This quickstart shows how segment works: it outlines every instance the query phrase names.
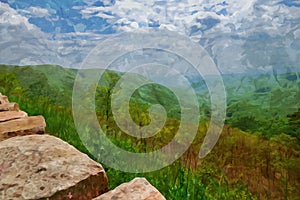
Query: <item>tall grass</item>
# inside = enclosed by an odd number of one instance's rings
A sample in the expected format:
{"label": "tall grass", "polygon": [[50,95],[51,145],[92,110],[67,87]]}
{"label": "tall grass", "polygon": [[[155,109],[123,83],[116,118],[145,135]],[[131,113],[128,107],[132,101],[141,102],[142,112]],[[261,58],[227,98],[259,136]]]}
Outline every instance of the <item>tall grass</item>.
{"label": "tall grass", "polygon": [[[247,190],[246,186],[240,183],[232,187],[228,183],[226,178],[224,175],[220,178],[217,177],[217,170],[207,167],[205,167],[200,171],[184,165],[181,160],[177,160],[171,165],[160,170],[149,173],[126,173],[109,167],[104,165],[109,181],[109,186],[112,189],[122,183],[130,181],[135,177],[146,177],[149,182],[159,189],[160,192],[168,199],[180,200],[185,199],[195,200],[226,199],[230,200],[235,199],[257,199]],[[41,97],[34,99],[30,99],[23,96],[11,96],[10,100],[19,103],[21,109],[25,111],[30,115],[44,115],[47,125],[46,132],[60,138],[74,146],[79,150],[89,155],[93,159],[97,159],[90,153],[89,153],[81,141],[77,133],[72,116],[72,111],[70,107],[64,107],[54,104],[51,100],[46,97]],[[131,149],[138,148],[127,140],[122,141],[118,134],[110,134],[109,137],[113,142],[121,146],[130,146]]]}

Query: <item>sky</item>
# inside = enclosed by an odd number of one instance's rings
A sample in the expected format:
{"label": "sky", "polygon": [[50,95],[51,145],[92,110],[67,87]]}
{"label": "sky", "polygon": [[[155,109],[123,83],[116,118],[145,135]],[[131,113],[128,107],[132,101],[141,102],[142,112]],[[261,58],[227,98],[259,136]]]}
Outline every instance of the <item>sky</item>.
{"label": "sky", "polygon": [[0,0],[0,63],[5,64],[25,65],[36,64],[57,64],[66,67],[78,68],[86,56],[98,43],[118,33],[134,31],[140,29],[166,29],[188,37],[193,41],[204,47],[215,62],[222,73],[233,73],[249,71],[255,71],[266,72],[274,70],[284,70],[288,67],[294,70],[300,70],[300,0],[225,0],[143,0],[65,0],[61,1],[55,0]]}

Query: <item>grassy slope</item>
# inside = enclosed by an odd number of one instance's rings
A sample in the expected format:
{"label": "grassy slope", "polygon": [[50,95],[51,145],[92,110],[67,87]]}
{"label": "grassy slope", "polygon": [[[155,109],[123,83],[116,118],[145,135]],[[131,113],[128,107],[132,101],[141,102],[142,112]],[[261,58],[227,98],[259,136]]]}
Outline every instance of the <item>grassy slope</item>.
{"label": "grassy slope", "polygon": [[[298,187],[299,183],[299,141],[292,137],[282,134],[272,138],[271,140],[260,139],[257,135],[250,135],[237,129],[233,129],[229,126],[225,127],[221,138],[211,154],[203,160],[198,160],[197,155],[198,149],[203,137],[203,133],[206,126],[204,122],[200,127],[198,136],[190,150],[178,161],[171,166],[160,171],[147,174],[143,174],[155,185],[170,199],[182,199],[189,195],[191,199],[198,199],[199,195],[206,199],[231,199],[235,197],[241,199],[249,199],[250,197],[237,180],[242,180],[247,185],[252,192],[271,199],[271,195],[276,196],[282,199],[288,197],[291,199],[295,199],[300,196]],[[78,138],[71,116],[71,97],[72,81],[76,74],[76,70],[66,69],[56,66],[32,66],[15,68],[11,66],[0,66],[0,71],[3,70],[15,71],[18,80],[23,87],[36,89],[34,95],[41,97],[34,101],[27,98],[20,98],[17,94],[10,97],[19,101],[23,109],[31,114],[44,114],[48,125],[47,130],[54,135],[58,136],[72,144],[82,151],[88,153]],[[107,170],[111,180],[111,188],[122,182],[130,180],[135,175],[123,173],[107,167]],[[126,137],[121,136],[111,135],[110,138],[120,145],[128,145],[131,140]],[[46,101],[43,97],[46,93],[38,94],[39,89],[45,90],[56,93],[51,101]],[[42,89],[31,86],[44,80]],[[141,144],[151,146],[155,141],[149,140]],[[180,168],[184,166],[192,170],[185,171]],[[228,184],[232,185],[231,189],[226,189]],[[134,147],[131,148],[139,148],[139,144]],[[138,97],[143,95],[137,94]],[[127,141],[122,143],[122,140]]]}

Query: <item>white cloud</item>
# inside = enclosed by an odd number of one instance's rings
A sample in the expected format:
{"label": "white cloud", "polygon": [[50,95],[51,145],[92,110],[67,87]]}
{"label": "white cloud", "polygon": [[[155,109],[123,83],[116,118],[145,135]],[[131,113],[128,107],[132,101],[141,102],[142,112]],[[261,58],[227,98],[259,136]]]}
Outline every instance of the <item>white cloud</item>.
{"label": "white cloud", "polygon": [[[96,41],[101,41],[104,37],[90,33],[74,33],[58,35],[53,41],[52,35],[42,32],[39,28],[34,25],[29,23],[27,18],[18,13],[7,4],[0,2],[0,56],[0,63],[7,64],[22,65],[49,64],[58,64],[67,67],[79,67],[82,61],[89,51],[96,45]],[[89,40],[82,39],[80,38],[92,38]]]}
{"label": "white cloud", "polygon": [[56,11],[52,10],[48,10],[43,8],[38,7],[34,7],[32,6],[26,9],[17,9],[16,11],[20,14],[26,17],[30,17],[39,18],[46,17],[46,18],[50,17],[51,14],[49,13],[54,13],[54,15]]}
{"label": "white cloud", "polygon": [[93,16],[95,16],[100,17],[106,19],[114,19],[115,17],[114,16],[103,13],[99,12],[101,13],[99,13]]}
{"label": "white cloud", "polygon": [[30,14],[36,17],[49,17],[50,15],[49,11],[46,9],[38,7],[29,7],[28,12],[29,10]]}
{"label": "white cloud", "polygon": [[[203,19],[209,17],[220,21],[220,23],[208,31],[218,33],[222,31],[226,32],[230,31],[232,32],[244,34],[245,31],[257,30],[257,26],[269,31],[274,35],[278,35],[286,33],[287,27],[289,30],[288,24],[284,24],[284,20],[299,19],[300,17],[299,7],[288,7],[281,4],[277,4],[279,0],[272,1],[252,0],[227,0],[225,4],[223,0],[183,0],[180,2],[174,0],[166,1],[151,0],[147,1],[141,0],[118,0],[114,5],[107,7],[101,7],[89,6],[82,9],[81,12],[86,18],[93,16],[99,16],[105,18],[113,18],[112,16],[108,16],[103,12],[110,12],[117,19],[115,23],[122,21],[137,22],[140,26],[138,27],[145,27],[142,25],[147,25],[152,21],[158,22],[163,27],[170,27],[173,31],[176,26],[176,31],[188,34],[192,26],[204,26],[200,24],[199,19]],[[131,26],[130,22],[121,26],[117,26],[120,31],[137,28],[135,26]],[[223,9],[226,9],[227,14],[223,15],[218,15],[217,12]],[[95,1],[88,1],[90,4]],[[204,34],[200,32],[199,34]]]}
{"label": "white cloud", "polygon": [[[300,12],[298,7],[289,7],[277,3],[281,0],[268,1],[260,0],[226,0],[225,4],[223,0],[183,0],[179,2],[174,0],[167,0],[163,1],[153,0],[146,1],[142,0],[121,0],[109,7],[95,7],[91,6],[81,9],[86,18],[93,16],[95,11],[100,12],[110,12],[116,17],[115,28],[119,31],[130,31],[146,26],[152,21],[157,22],[161,28],[166,28],[181,34],[192,35],[190,38],[197,42],[201,40],[203,44],[223,72],[242,71],[248,68],[258,68],[265,65],[268,69],[270,65],[267,60],[274,63],[278,63],[275,59],[281,59],[280,64],[284,63],[288,64],[293,63],[296,67],[299,53],[296,49],[290,48],[289,45],[283,43],[287,34],[293,27],[292,20],[300,20]],[[247,41],[249,37],[259,37],[257,33],[263,33],[277,39],[269,41],[268,47],[260,49],[255,44],[255,42]],[[204,29],[207,24],[202,20],[210,18],[220,22],[208,29]],[[253,56],[251,51],[255,52],[259,56],[265,56],[265,58],[249,61]],[[283,54],[279,52],[286,52],[289,57],[281,58]],[[192,33],[192,27],[200,30]],[[224,14],[216,14],[222,10]],[[250,51],[244,48],[250,48]]]}
{"label": "white cloud", "polygon": [[[267,61],[273,59],[281,59],[280,63],[299,65],[300,51],[297,47],[300,36],[299,31],[294,27],[296,22],[300,20],[300,12],[298,7],[288,7],[277,3],[281,0],[268,1],[260,0],[226,0],[225,4],[223,0],[184,0],[180,2],[176,0],[147,0],[117,0],[114,5],[106,7],[91,6],[97,0],[85,0],[88,6],[73,7],[81,12],[84,19],[96,16],[107,19],[117,31],[130,31],[145,27],[154,22],[160,25],[160,28],[165,28],[181,34],[189,35],[191,39],[202,44],[208,51],[223,72],[239,72],[251,67],[263,67],[268,68],[272,65]],[[72,39],[72,34],[63,34],[56,36],[57,42],[49,39],[50,35],[43,33],[35,26],[29,23],[26,17],[20,15],[6,4],[1,3],[0,13],[1,41],[10,46],[5,48],[10,50],[5,55],[16,62],[20,59],[23,63],[30,62],[56,63],[77,68],[83,58],[96,43],[94,41],[102,40],[103,36],[96,36],[90,33],[77,33],[75,38],[101,37],[91,41]],[[264,33],[274,39],[264,43],[265,47],[261,48],[247,39],[251,36],[259,37],[257,33]],[[32,15],[48,17],[50,11],[32,6],[27,11],[31,10]],[[218,20],[217,24],[204,31],[205,24],[203,20],[208,18]],[[79,31],[85,30],[84,24],[79,23],[74,27]],[[249,61],[249,57],[258,57],[264,55],[266,58]],[[227,9],[225,14],[216,14],[223,9]],[[19,53],[15,58],[8,55]],[[109,5],[110,1],[106,0],[104,4]],[[286,52],[288,56],[281,58]],[[19,50],[22,43],[23,51]],[[25,38],[33,38],[31,41]]]}
{"label": "white cloud", "polygon": [[8,6],[10,5],[0,2],[0,13],[2,13],[0,16],[0,24],[2,25],[6,24],[15,25],[21,25],[26,26],[29,30],[33,30],[34,28],[34,26],[33,25],[29,23],[27,18],[20,15],[13,9]]}

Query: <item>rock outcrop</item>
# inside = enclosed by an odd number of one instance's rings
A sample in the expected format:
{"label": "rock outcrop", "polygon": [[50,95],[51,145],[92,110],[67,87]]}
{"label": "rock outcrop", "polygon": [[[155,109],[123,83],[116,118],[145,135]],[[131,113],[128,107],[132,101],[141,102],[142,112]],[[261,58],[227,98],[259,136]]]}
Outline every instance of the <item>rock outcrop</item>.
{"label": "rock outcrop", "polygon": [[3,122],[11,120],[23,118],[28,117],[27,113],[26,113],[22,111],[8,111],[4,112],[0,112],[0,122]]}
{"label": "rock outcrop", "polygon": [[43,134],[45,131],[46,124],[44,119],[42,116],[38,116],[28,117],[27,113],[23,112],[24,111],[19,110],[19,107],[17,103],[10,103],[7,96],[5,96],[0,93],[0,141],[16,136],[20,136],[34,134]]}
{"label": "rock outcrop", "polygon": [[32,117],[26,117],[19,119],[12,120],[0,123],[0,141],[2,141],[9,138],[17,136],[21,136],[35,134],[44,134],[46,124],[44,118],[41,116],[34,116]]}
{"label": "rock outcrop", "polygon": [[166,200],[162,194],[154,187],[144,178],[136,178],[131,181],[131,182],[122,184],[113,190],[106,193],[98,197],[93,199],[94,200]]}
{"label": "rock outcrop", "polygon": [[34,199],[49,199],[53,200],[68,199],[80,200],[91,199],[100,195],[108,191],[108,180],[105,172],[101,165],[91,159],[86,155],[78,151],[72,146],[58,138],[48,135],[28,135],[30,136],[14,137],[0,142],[0,199],[7,200],[11,199],[15,200]]}
{"label": "rock outcrop", "polygon": [[18,111],[19,109],[19,107],[17,103],[3,103],[5,104],[0,104],[0,112],[3,111]]}
{"label": "rock outcrop", "polygon": [[0,93],[0,104],[4,104],[9,103],[8,98],[7,96],[3,95]]}

